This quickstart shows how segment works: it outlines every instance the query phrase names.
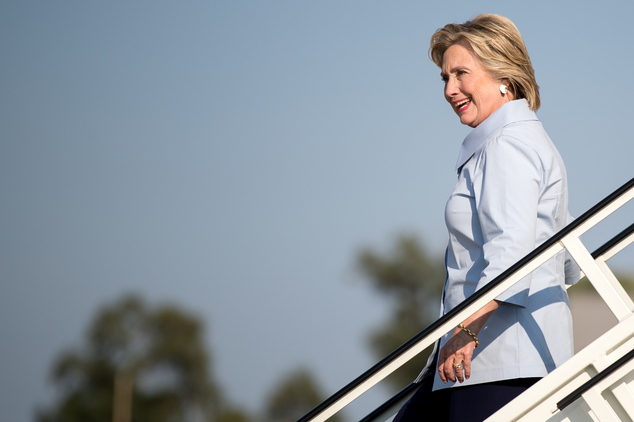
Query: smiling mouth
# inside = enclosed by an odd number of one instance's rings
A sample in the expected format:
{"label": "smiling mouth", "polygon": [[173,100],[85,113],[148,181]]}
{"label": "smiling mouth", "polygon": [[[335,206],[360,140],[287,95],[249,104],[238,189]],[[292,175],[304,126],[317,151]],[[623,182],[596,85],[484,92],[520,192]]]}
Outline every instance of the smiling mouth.
{"label": "smiling mouth", "polygon": [[460,112],[464,110],[468,105],[471,101],[470,99],[466,98],[454,104],[458,112]]}

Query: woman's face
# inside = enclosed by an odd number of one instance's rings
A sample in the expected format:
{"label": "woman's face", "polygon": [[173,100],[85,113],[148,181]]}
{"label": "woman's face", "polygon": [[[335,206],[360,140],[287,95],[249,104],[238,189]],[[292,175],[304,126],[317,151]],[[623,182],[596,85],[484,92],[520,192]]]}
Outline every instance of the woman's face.
{"label": "woman's face", "polygon": [[445,84],[444,94],[446,99],[460,118],[461,123],[474,128],[486,119],[501,106],[512,99],[510,91],[504,95],[500,91],[501,82],[495,80],[482,68],[469,47],[459,43],[453,45],[446,50],[443,56],[441,76]]}

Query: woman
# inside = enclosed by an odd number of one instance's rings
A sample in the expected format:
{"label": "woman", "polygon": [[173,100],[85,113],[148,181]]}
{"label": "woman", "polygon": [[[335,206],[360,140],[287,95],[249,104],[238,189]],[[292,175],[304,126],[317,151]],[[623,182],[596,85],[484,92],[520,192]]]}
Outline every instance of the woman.
{"label": "woman", "polygon": [[[462,144],[457,164],[458,181],[446,205],[445,218],[449,234],[446,262],[447,275],[443,292],[442,309],[446,313],[564,227],[568,221],[567,177],[563,161],[534,113],[540,106],[539,90],[528,54],[519,31],[509,19],[496,15],[480,15],[464,24],[449,24],[435,33],[431,38],[430,57],[441,69],[445,97],[462,123],[473,128]],[[572,322],[565,286],[565,256],[559,254],[467,319],[440,339],[440,351],[431,355],[433,360],[418,378],[422,386],[399,413],[394,421],[482,421],[573,355]]]}

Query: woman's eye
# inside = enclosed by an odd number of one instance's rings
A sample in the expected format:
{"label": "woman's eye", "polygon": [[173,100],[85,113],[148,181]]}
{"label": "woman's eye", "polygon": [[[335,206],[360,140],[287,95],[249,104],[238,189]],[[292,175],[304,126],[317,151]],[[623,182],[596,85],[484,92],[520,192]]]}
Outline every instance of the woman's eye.
{"label": "woman's eye", "polygon": [[461,70],[460,70],[455,73],[459,76],[460,76],[467,73],[465,72],[467,71]]}

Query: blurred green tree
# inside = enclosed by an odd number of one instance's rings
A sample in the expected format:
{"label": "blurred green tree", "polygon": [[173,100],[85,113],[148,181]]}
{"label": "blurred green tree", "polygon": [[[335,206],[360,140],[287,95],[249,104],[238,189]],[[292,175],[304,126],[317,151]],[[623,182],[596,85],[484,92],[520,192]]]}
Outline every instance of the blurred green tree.
{"label": "blurred green tree", "polygon": [[129,296],[100,310],[86,333],[85,346],[79,350],[70,350],[61,354],[52,365],[52,379],[60,394],[58,403],[50,409],[38,413],[38,422],[174,422],[194,420],[207,421],[247,421],[248,417],[239,411],[223,406],[220,392],[210,373],[209,356],[203,341],[203,324],[198,318],[174,306],[168,305],[151,308],[137,297]]}
{"label": "blurred green tree", "polygon": [[[391,251],[381,252],[366,248],[360,251],[357,257],[357,264],[366,281],[376,290],[390,299],[392,310],[390,319],[371,334],[370,341],[371,348],[378,359],[382,359],[438,318],[440,298],[445,277],[444,260],[430,255],[418,239],[411,235],[403,235],[396,239]],[[399,389],[412,382],[424,366],[432,348],[428,348],[394,373],[387,379],[395,388]]]}
{"label": "blurred green tree", "polygon": [[[268,399],[263,417],[264,422],[290,422],[295,421],[307,413],[319,404],[326,398],[321,392],[321,390],[313,376],[307,369],[299,369],[292,372],[277,383]],[[329,422],[338,422],[342,420],[339,415],[335,415],[329,419]]]}

